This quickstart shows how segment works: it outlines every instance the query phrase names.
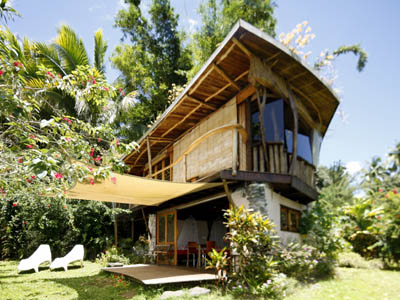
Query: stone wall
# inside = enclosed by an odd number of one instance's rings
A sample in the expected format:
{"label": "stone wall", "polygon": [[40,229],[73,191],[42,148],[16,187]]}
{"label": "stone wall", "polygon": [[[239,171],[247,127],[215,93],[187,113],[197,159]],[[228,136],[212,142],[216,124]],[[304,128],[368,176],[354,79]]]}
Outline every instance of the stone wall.
{"label": "stone wall", "polygon": [[280,237],[283,244],[287,244],[292,241],[300,241],[300,235],[297,233],[286,231],[281,231],[280,226],[280,206],[283,205],[287,207],[302,211],[306,208],[306,206],[285,197],[273,191],[273,189],[266,183],[249,183],[237,188],[232,194],[232,198],[235,205],[239,207],[242,205],[246,208],[258,211],[269,218],[275,223],[277,232]]}

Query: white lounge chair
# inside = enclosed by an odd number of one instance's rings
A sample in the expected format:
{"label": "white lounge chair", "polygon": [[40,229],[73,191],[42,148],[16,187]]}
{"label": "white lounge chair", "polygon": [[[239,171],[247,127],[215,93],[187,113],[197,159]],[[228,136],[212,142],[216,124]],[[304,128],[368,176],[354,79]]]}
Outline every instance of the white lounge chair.
{"label": "white lounge chair", "polygon": [[29,258],[21,260],[18,266],[18,272],[33,269],[34,269],[37,273],[39,269],[39,265],[47,261],[51,264],[51,251],[49,245],[45,244],[41,244],[36,250]]}
{"label": "white lounge chair", "polygon": [[74,246],[72,250],[66,255],[63,257],[57,258],[51,263],[50,268],[51,269],[64,268],[65,272],[66,270],[67,272],[68,264],[76,261],[80,261],[81,263],[81,267],[83,266],[84,250],[84,249],[83,245],[79,244]]}

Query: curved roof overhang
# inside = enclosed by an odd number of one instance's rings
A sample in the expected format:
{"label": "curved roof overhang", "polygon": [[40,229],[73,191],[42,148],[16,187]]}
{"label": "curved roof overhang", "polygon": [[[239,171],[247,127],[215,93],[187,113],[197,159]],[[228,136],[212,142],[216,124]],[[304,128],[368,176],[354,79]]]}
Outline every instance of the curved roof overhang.
{"label": "curved roof overhang", "polygon": [[[144,167],[147,162],[147,140],[149,141],[152,157],[164,151],[185,133],[194,127],[197,123],[236,96],[238,101],[254,93],[254,88],[249,80],[250,67],[254,57],[261,61],[275,77],[282,81],[285,86],[290,88],[297,100],[296,102],[300,116],[320,132],[324,136],[339,103],[338,97],[327,83],[319,77],[315,70],[277,41],[265,33],[244,21],[239,20],[217,49],[183,91],[139,141],[139,148],[124,158],[125,162],[132,167],[132,172]],[[279,96],[285,96],[278,89]],[[272,91],[274,88],[271,83]]]}

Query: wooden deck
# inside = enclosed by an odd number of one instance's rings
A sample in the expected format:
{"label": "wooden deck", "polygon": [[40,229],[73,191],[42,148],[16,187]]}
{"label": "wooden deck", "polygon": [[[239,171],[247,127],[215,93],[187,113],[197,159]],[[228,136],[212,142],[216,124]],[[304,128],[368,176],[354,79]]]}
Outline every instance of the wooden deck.
{"label": "wooden deck", "polygon": [[158,265],[138,264],[136,265],[130,265],[122,267],[111,267],[103,268],[102,270],[113,273],[122,274],[147,285],[163,284],[172,283],[189,282],[211,280],[215,280],[216,278],[214,271],[186,267],[163,265]]}

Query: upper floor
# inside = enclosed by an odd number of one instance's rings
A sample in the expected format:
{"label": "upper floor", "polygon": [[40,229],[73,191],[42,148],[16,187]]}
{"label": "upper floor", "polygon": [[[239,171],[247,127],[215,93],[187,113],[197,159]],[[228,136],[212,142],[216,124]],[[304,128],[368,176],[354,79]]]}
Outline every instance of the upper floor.
{"label": "upper floor", "polygon": [[275,40],[246,22],[239,21],[198,73],[179,96],[140,140],[138,149],[125,157],[125,161],[130,167],[130,173],[135,175],[178,182],[211,181],[222,179],[240,181],[268,181],[277,192],[305,203],[315,199],[317,194],[314,188],[314,171],[318,162],[321,143],[339,102],[331,88],[319,78],[315,71]]}

